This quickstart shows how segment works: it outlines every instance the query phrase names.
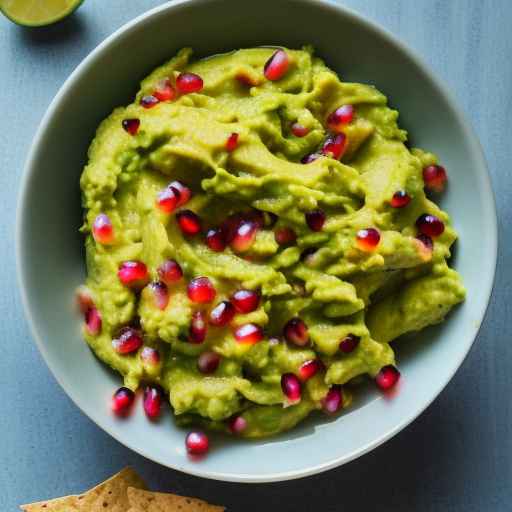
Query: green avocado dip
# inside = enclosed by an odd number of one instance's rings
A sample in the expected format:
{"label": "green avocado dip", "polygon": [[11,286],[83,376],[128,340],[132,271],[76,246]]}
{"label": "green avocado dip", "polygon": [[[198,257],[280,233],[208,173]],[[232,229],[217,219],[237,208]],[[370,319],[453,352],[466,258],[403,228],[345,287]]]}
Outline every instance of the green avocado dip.
{"label": "green avocado dip", "polygon": [[251,438],[269,436],[291,428],[317,409],[333,415],[350,405],[356,385],[369,376],[382,389],[388,389],[399,380],[391,340],[442,321],[453,306],[464,300],[465,291],[458,273],[449,267],[450,249],[457,237],[448,215],[426,196],[425,190],[442,189],[446,175],[433,154],[406,147],[407,133],[397,125],[398,112],[388,107],[386,97],[370,85],[344,82],[306,47],[302,50],[246,49],[191,63],[191,50],[186,48],[143,80],[133,104],[117,109],[101,124],[90,147],[81,182],[88,280],[78,296],[85,315],[84,335],[95,355],[121,374],[129,391],[146,386],[145,410],[149,417],[158,415],[157,393],[165,393],[180,424],[195,424]]}

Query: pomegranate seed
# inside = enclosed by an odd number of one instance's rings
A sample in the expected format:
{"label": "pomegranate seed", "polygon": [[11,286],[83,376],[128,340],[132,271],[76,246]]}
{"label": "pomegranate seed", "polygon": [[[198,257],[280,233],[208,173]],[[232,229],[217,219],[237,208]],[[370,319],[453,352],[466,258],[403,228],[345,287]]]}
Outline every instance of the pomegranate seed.
{"label": "pomegranate seed", "polygon": [[84,285],[77,288],[76,295],[76,300],[78,307],[81,312],[85,314],[91,308],[95,306],[90,290]]}
{"label": "pomegranate seed", "polygon": [[401,208],[405,207],[410,203],[411,199],[411,198],[407,193],[407,192],[403,190],[399,190],[394,193],[394,194],[390,202],[390,203],[393,208]]}
{"label": "pomegranate seed", "polygon": [[433,215],[427,214],[423,214],[417,219],[416,224],[417,228],[419,229],[420,233],[428,236],[434,238],[441,235],[444,231],[445,227],[443,222],[437,217]]}
{"label": "pomegranate seed", "polygon": [[378,230],[373,228],[369,228],[365,229],[362,229],[357,232],[356,238],[357,246],[361,251],[370,252],[376,248],[380,241],[380,234]]}
{"label": "pomegranate seed", "polygon": [[237,148],[238,144],[239,134],[237,133],[231,133],[227,140],[225,144],[225,147],[228,152],[232,152],[233,151]]}
{"label": "pomegranate seed", "polygon": [[192,431],[186,436],[185,443],[186,448],[188,453],[192,455],[203,455],[207,453],[209,448],[209,441],[207,435],[200,431]]}
{"label": "pomegranate seed", "polygon": [[141,333],[137,330],[131,327],[123,327],[119,332],[118,337],[112,340],[112,345],[115,351],[123,355],[132,353],[136,351],[141,347],[143,343],[143,339]]}
{"label": "pomegranate seed", "polygon": [[297,137],[302,137],[306,136],[309,133],[310,129],[297,122],[296,122],[291,125],[291,132]]}
{"label": "pomegranate seed", "polygon": [[152,386],[147,386],[144,391],[143,406],[145,413],[148,418],[153,420],[159,417],[161,411],[162,399],[162,393],[160,389],[156,387]]}
{"label": "pomegranate seed", "polygon": [[207,351],[200,354],[198,358],[197,365],[199,371],[204,374],[209,374],[214,373],[217,369],[220,363],[221,359],[220,355],[213,351]]}
{"label": "pomegranate seed", "polygon": [[375,378],[375,382],[380,389],[385,391],[390,389],[394,387],[398,381],[400,377],[400,373],[396,367],[392,365],[388,365],[381,368],[381,369]]}
{"label": "pomegranate seed", "polygon": [[337,132],[345,125],[349,123],[353,120],[354,112],[354,108],[352,104],[347,104],[339,107],[328,116],[327,120],[327,124],[329,128],[333,131]]}
{"label": "pomegranate seed", "polygon": [[140,120],[137,118],[127,118],[129,119],[124,119],[122,122],[122,126],[124,130],[128,133],[133,136],[136,135],[139,129],[140,125]]}
{"label": "pomegranate seed", "polygon": [[159,101],[155,96],[151,95],[146,95],[141,98],[140,103],[144,108],[148,109],[152,108],[157,105]]}
{"label": "pomegranate seed", "polygon": [[433,191],[439,193],[443,191],[445,187],[447,180],[447,175],[446,171],[444,167],[439,165],[429,165],[423,169],[423,178],[425,186],[428,190]]}
{"label": "pomegranate seed", "polygon": [[306,154],[301,160],[301,163],[306,164],[312,163],[323,155],[316,153]]}
{"label": "pomegranate seed", "polygon": [[158,350],[151,347],[146,346],[141,350],[140,355],[140,359],[145,363],[147,363],[151,365],[157,365],[160,361],[160,355]]}
{"label": "pomegranate seed", "polygon": [[257,229],[261,229],[265,227],[265,213],[259,210],[254,209],[244,214],[244,219],[253,222],[259,228]]}
{"label": "pomegranate seed", "polygon": [[244,252],[248,250],[253,244],[257,234],[258,228],[257,224],[249,220],[243,220],[239,225],[235,232],[235,234],[230,244],[233,249],[238,252]]}
{"label": "pomegranate seed", "polygon": [[159,81],[155,90],[153,94],[158,100],[162,102],[172,100],[176,97],[176,92],[169,79],[165,77],[165,79]]}
{"label": "pomegranate seed", "polygon": [[311,378],[324,368],[323,362],[319,359],[313,359],[304,362],[299,369],[299,377],[302,382],[304,382]]}
{"label": "pomegranate seed", "polygon": [[102,321],[101,316],[97,308],[93,306],[86,311],[85,316],[85,324],[87,332],[92,336],[94,336],[100,333],[102,326]]}
{"label": "pomegranate seed", "polygon": [[220,230],[226,243],[230,243],[234,238],[236,233],[239,226],[243,220],[240,214],[232,214],[224,220],[220,227]]}
{"label": "pomegranate seed", "polygon": [[256,310],[258,308],[260,300],[260,295],[257,291],[241,289],[232,294],[231,301],[234,307],[240,313],[246,314]]}
{"label": "pomegranate seed", "polygon": [[146,285],[149,280],[149,274],[146,266],[143,262],[137,261],[124,261],[120,266],[118,272],[118,277],[123,285],[133,288],[140,288]]}
{"label": "pomegranate seed", "polygon": [[203,81],[201,77],[196,74],[190,73],[181,73],[176,80],[176,86],[179,92],[183,94],[195,93],[201,91],[203,87]]}
{"label": "pomegranate seed", "polygon": [[169,214],[175,210],[178,205],[180,198],[180,194],[178,190],[173,187],[167,187],[159,192],[157,196],[156,204],[159,209],[163,212]]}
{"label": "pomegranate seed", "polygon": [[235,77],[235,79],[239,81],[242,85],[250,87],[256,86],[258,85],[257,81],[244,72],[239,72]]}
{"label": "pomegranate seed", "polygon": [[158,267],[157,272],[162,282],[168,285],[180,280],[183,276],[183,272],[180,265],[174,260],[170,259],[165,261]]}
{"label": "pomegranate seed", "polygon": [[221,252],[225,249],[226,245],[223,234],[220,228],[215,229],[211,229],[207,232],[205,237],[207,246],[212,250],[216,252]]}
{"label": "pomegranate seed", "polygon": [[417,239],[421,242],[426,249],[431,252],[433,249],[433,242],[432,238],[427,235],[423,234],[419,234],[416,238]]}
{"label": "pomegranate seed", "polygon": [[305,218],[309,228],[314,231],[321,231],[325,222],[326,218],[325,213],[321,210],[313,210],[305,214]]}
{"label": "pomegranate seed", "polygon": [[209,320],[211,325],[218,326],[225,326],[230,323],[236,313],[235,308],[231,302],[227,301],[222,301],[210,312],[210,316]]}
{"label": "pomegranate seed", "polygon": [[191,190],[189,188],[179,181],[172,181],[167,187],[174,189],[178,192],[179,199],[177,205],[178,207],[183,205],[188,202],[192,194]]}
{"label": "pomegranate seed", "polygon": [[335,135],[329,135],[325,141],[322,148],[322,154],[338,160],[342,157],[346,149],[347,143],[347,138],[344,133],[340,133]]}
{"label": "pomegranate seed", "polygon": [[109,217],[105,214],[101,213],[95,218],[92,229],[92,233],[95,241],[101,244],[107,245],[111,244],[114,240],[114,232],[112,223]]}
{"label": "pomegranate seed", "polygon": [[197,311],[193,313],[189,330],[189,341],[193,343],[198,344],[204,342],[207,332],[207,328],[205,314],[201,311]]}
{"label": "pomegranate seed", "polygon": [[281,79],[287,72],[289,67],[289,58],[287,54],[284,50],[279,49],[268,59],[264,66],[264,73],[265,77],[269,80],[274,81]]}
{"label": "pomegranate seed", "polygon": [[275,230],[274,235],[276,242],[280,245],[287,245],[291,244],[295,242],[297,237],[295,231],[288,227],[283,227]]}
{"label": "pomegranate seed", "polygon": [[201,231],[201,220],[198,215],[190,210],[182,210],[176,214],[176,218],[179,226],[182,232],[186,235],[195,235]]}
{"label": "pomegranate seed", "polygon": [[339,347],[340,351],[344,353],[349,353],[353,351],[359,344],[360,340],[360,337],[352,334],[349,334],[340,342]]}
{"label": "pomegranate seed", "polygon": [[259,342],[263,339],[263,329],[259,326],[255,324],[251,323],[247,323],[240,326],[234,331],[234,336],[237,342],[245,344],[255,344]]}
{"label": "pomegranate seed", "polygon": [[190,300],[197,303],[209,303],[214,300],[216,295],[216,291],[213,285],[208,277],[198,277],[191,280],[188,285],[187,289],[187,293]]}
{"label": "pomegranate seed", "polygon": [[281,380],[281,388],[283,392],[287,399],[289,405],[295,404],[300,401],[301,397],[301,385],[300,381],[297,376],[292,373],[287,373],[282,375]]}
{"label": "pomegranate seed", "polygon": [[229,427],[230,431],[234,434],[239,434],[241,433],[247,428],[248,424],[247,420],[241,416],[234,416],[229,422]]}
{"label": "pomegranate seed", "polygon": [[286,340],[298,346],[305,346],[309,341],[309,337],[308,328],[304,321],[298,317],[294,317],[288,321],[284,327],[283,332],[284,336]]}
{"label": "pomegranate seed", "polygon": [[329,390],[326,395],[321,401],[322,407],[324,411],[328,414],[334,414],[342,408],[343,402],[342,388],[338,385],[333,385]]}
{"label": "pomegranate seed", "polygon": [[135,398],[135,393],[131,389],[124,387],[120,387],[114,394],[112,398],[111,407],[112,410],[116,415],[123,416],[127,414],[134,402]]}
{"label": "pomegranate seed", "polygon": [[163,310],[167,307],[169,300],[169,294],[168,289],[166,284],[160,281],[151,283],[149,286],[152,292],[153,292],[155,305],[160,309]]}

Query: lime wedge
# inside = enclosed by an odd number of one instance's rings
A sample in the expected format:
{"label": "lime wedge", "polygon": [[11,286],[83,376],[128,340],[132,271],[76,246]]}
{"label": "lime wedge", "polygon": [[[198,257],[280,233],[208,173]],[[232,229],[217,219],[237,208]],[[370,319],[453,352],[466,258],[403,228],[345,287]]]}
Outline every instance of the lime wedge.
{"label": "lime wedge", "polygon": [[83,0],[0,0],[0,10],[12,21],[23,26],[40,26],[52,24],[62,19],[70,14],[79,7]]}

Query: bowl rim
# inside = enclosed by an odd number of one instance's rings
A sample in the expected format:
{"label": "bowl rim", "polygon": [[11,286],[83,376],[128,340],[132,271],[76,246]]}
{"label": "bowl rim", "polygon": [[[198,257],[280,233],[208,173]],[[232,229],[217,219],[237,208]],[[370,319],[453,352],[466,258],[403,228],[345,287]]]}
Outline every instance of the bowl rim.
{"label": "bowl rim", "polygon": [[471,340],[454,365],[453,370],[427,401],[408,415],[399,423],[365,445],[354,450],[347,454],[311,467],[305,465],[304,469],[273,473],[264,473],[248,475],[201,470],[200,464],[190,468],[157,460],[141,447],[129,446],[123,442],[114,430],[103,425],[100,418],[82,407],[80,398],[74,393],[73,388],[60,377],[52,362],[50,354],[36,328],[28,295],[28,282],[23,264],[26,250],[22,229],[25,223],[26,210],[25,206],[36,164],[36,157],[48,125],[55,113],[62,98],[67,94],[68,90],[109,46],[124,34],[135,28],[139,27],[164,11],[172,10],[185,4],[211,4],[218,0],[169,0],[163,4],[144,12],[120,27],[102,41],[80,62],[66,79],[49,105],[40,122],[30,146],[20,181],[16,211],[15,246],[16,273],[24,315],[32,336],[48,368],[61,387],[79,409],[83,412],[98,426],[123,445],[152,461],[178,471],[204,478],[231,482],[252,483],[278,482],[311,476],[345,464],[363,455],[387,441],[410,424],[438,397],[466,359],[478,336],[490,302],[495,280],[498,246],[498,224],[495,198],[490,175],[482,147],[469,121],[446,85],[435,74],[418,54],[385,28],[352,9],[331,0],[294,0],[303,4],[309,4],[342,15],[376,34],[404,54],[431,82],[432,86],[450,107],[454,116],[458,121],[464,136],[474,148],[474,156],[479,167],[485,170],[481,179],[488,202],[489,215],[491,220],[488,233],[490,248],[491,276],[485,290],[479,290],[485,297],[485,304],[475,322],[476,328]]}

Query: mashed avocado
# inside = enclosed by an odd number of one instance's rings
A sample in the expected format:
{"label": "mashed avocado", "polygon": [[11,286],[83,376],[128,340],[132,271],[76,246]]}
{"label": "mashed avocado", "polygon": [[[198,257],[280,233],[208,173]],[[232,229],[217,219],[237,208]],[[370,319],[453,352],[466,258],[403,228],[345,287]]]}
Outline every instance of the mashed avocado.
{"label": "mashed avocado", "polygon": [[[275,50],[257,47],[190,63],[191,50],[185,49],[144,79],[133,104],[115,110],[98,128],[81,181],[90,304],[83,336],[99,358],[123,375],[126,386],[134,390],[142,384],[158,385],[167,393],[175,415],[184,422],[195,421],[225,431],[231,418],[241,416],[245,421],[244,437],[269,436],[293,427],[315,409],[325,409],[328,390],[342,390],[342,408],[352,401],[346,384],[364,375],[374,378],[383,367],[396,364],[390,342],[401,335],[442,321],[451,308],[464,299],[465,291],[458,274],[446,264],[456,235],[448,215],[425,196],[422,169],[437,162],[435,155],[405,146],[406,132],[397,125],[398,112],[388,108],[385,96],[370,85],[344,82],[307,48],[287,51],[286,71],[277,68],[269,81],[263,68]],[[231,301],[236,290],[256,291],[253,307],[221,310],[227,324],[209,317],[218,304]],[[216,298],[203,301],[205,290],[190,290],[191,280],[207,276]],[[300,377],[299,396],[284,393],[283,375]],[[183,275],[163,280],[163,265],[176,262]],[[209,370],[197,363],[204,353],[221,356]],[[303,368],[310,360],[318,363],[310,374]]]}

